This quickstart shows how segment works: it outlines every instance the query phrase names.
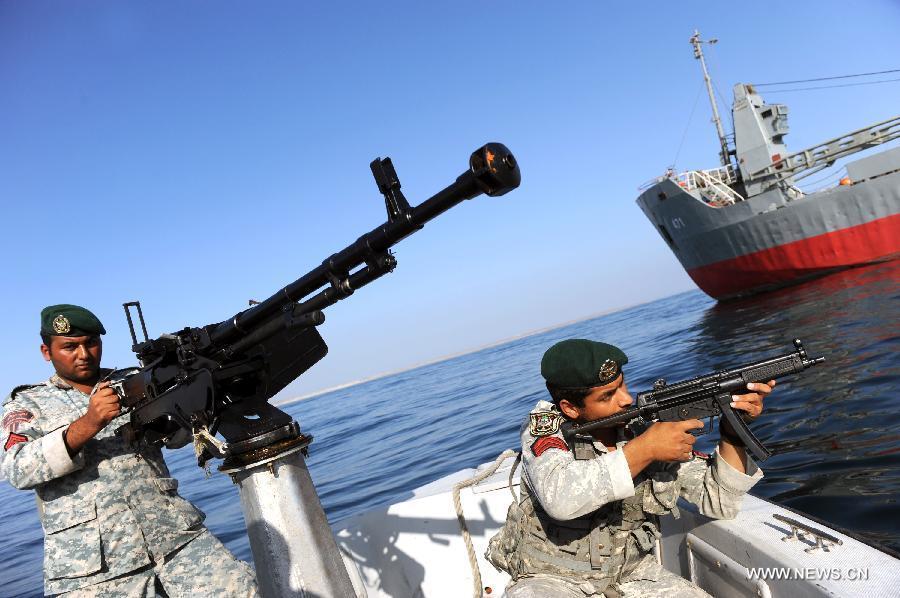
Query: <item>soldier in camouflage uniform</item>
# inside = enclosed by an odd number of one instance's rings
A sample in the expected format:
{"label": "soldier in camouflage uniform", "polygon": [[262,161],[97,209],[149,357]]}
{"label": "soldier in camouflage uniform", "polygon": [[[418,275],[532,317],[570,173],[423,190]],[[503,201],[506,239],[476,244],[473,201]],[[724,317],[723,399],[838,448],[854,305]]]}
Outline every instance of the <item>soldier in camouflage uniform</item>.
{"label": "soldier in camouflage uniform", "polygon": [[159,447],[131,444],[114,433],[124,422],[115,393],[101,378],[106,372],[100,370],[102,324],[90,311],[73,305],[54,305],[41,312],[42,353],[57,372],[45,383],[16,387],[2,405],[2,473],[15,488],[35,490],[40,519],[45,533],[44,554],[45,594],[75,596],[257,596],[255,577],[249,566],[235,558],[203,525],[204,514],[177,493],[178,481],[171,477]]}
{"label": "soldier in camouflage uniform", "polygon": [[[583,422],[619,413],[633,404],[621,371],[628,358],[616,346],[580,339],[559,342],[546,352],[540,367],[554,402],[539,401],[521,431],[523,470],[519,499],[510,506],[505,526],[490,542],[485,558],[513,577],[505,595],[511,598],[566,597],[708,596],[704,591],[660,566],[651,552],[660,534],[658,516],[669,513],[678,516],[677,501],[680,496],[699,506],[700,513],[713,518],[732,518],[737,514],[743,495],[763,476],[761,471],[747,455],[732,430],[719,424],[722,438],[714,456],[708,458],[692,451],[695,438],[687,431],[704,426],[699,420],[654,424],[630,439],[624,428],[600,430],[593,434],[592,442],[575,456],[561,434],[560,425],[566,419]],[[757,418],[775,382],[748,385],[749,393],[734,397],[733,407]]]}

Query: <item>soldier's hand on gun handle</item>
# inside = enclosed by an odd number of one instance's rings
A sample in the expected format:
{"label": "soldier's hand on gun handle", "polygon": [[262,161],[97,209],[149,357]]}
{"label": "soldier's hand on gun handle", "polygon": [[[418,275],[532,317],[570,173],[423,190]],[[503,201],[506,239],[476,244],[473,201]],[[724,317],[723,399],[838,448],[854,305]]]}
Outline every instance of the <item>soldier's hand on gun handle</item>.
{"label": "soldier's hand on gun handle", "polygon": [[90,422],[97,428],[97,432],[101,431],[106,425],[121,413],[119,398],[107,380],[98,384],[94,389],[90,397],[88,411],[86,416]]}
{"label": "soldier's hand on gun handle", "polygon": [[71,423],[63,433],[63,439],[70,456],[74,456],[87,442],[101,431],[116,417],[120,414],[119,398],[107,381],[103,381],[94,388],[90,396],[87,413],[83,416]]}
{"label": "soldier's hand on gun handle", "polygon": [[653,461],[676,462],[686,462],[692,458],[693,446],[696,439],[688,430],[705,427],[703,422],[696,419],[682,421],[670,422],[657,422],[651,425],[648,429],[623,447],[632,477],[636,476]]}
{"label": "soldier's hand on gun handle", "polygon": [[704,423],[696,419],[673,422],[657,422],[650,426],[639,438],[643,438],[652,451],[653,460],[670,462],[687,461],[691,459],[693,448],[696,438],[688,430],[704,428]]}
{"label": "soldier's hand on gun handle", "polygon": [[[650,449],[653,460],[673,462],[690,460],[696,438],[689,431],[693,429],[701,429],[705,426],[702,421],[695,419],[676,422],[658,422],[652,425],[642,434],[638,437]],[[772,391],[775,386],[775,380],[765,383],[752,383],[748,384],[749,393],[734,396],[731,406],[743,413],[746,421],[751,421],[762,413],[764,400]],[[727,422],[722,418],[720,425],[726,426],[726,433],[730,432]]]}
{"label": "soldier's hand on gun handle", "polygon": [[766,383],[750,383],[746,386],[751,392],[741,395],[734,395],[732,398],[731,406],[737,410],[744,412],[746,415],[743,416],[745,421],[751,421],[756,418],[762,413],[764,400],[772,391],[777,383],[774,379]]}

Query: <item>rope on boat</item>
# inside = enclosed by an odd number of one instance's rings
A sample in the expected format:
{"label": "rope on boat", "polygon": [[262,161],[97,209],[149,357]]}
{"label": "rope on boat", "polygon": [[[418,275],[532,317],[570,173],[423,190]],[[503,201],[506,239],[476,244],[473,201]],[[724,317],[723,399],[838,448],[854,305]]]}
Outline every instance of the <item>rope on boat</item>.
{"label": "rope on boat", "polygon": [[516,454],[516,459],[511,467],[508,479],[508,487],[510,491],[512,498],[513,502],[518,502],[519,498],[516,494],[513,488],[513,482],[514,474],[518,466],[521,462],[522,458],[521,452]]}
{"label": "rope on boat", "polygon": [[[512,467],[513,472],[522,456],[517,452],[509,449],[502,452],[490,466],[470,479],[464,480],[454,485],[452,492],[453,500],[461,531],[466,547],[474,582],[474,598],[483,598],[483,591],[482,580],[474,549],[461,504],[460,493],[461,489],[478,483],[494,474],[506,459],[515,455],[517,458]],[[511,485],[512,473],[510,479],[510,490]]]}

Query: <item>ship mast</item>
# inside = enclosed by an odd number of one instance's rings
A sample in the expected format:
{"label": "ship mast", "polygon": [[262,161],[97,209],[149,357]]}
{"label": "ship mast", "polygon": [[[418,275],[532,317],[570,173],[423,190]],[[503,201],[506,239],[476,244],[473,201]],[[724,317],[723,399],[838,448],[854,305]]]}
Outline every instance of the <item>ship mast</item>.
{"label": "ship mast", "polygon": [[726,137],[718,111],[714,95],[710,76],[709,75],[701,48],[701,43],[715,44],[718,39],[713,39],[706,41],[701,41],[699,31],[695,30],[694,34],[689,40],[694,49],[694,57],[700,61],[712,109],[713,121],[716,127],[720,144],[720,156],[722,165],[727,166],[730,164],[728,147]]}

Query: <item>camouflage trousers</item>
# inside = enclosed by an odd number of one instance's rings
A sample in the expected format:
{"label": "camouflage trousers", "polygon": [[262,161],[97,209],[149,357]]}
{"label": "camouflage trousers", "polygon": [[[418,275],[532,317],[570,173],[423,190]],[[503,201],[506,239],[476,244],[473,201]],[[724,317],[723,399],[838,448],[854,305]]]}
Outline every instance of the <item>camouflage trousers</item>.
{"label": "camouflage trousers", "polygon": [[200,596],[233,597],[257,597],[258,593],[254,571],[249,565],[236,559],[218,539],[207,530],[179,549],[165,557],[164,561],[137,570],[125,575],[60,595],[69,598],[105,598],[109,597],[146,598],[161,596],[176,598]]}
{"label": "camouflage trousers", "polygon": [[584,598],[588,597],[625,598],[711,598],[706,592],[680,576],[670,572],[659,565],[652,555],[647,555],[634,571],[615,586],[608,588],[602,593],[597,593],[591,582],[584,582],[548,574],[541,574],[520,579],[508,586],[504,595],[507,598]]}

